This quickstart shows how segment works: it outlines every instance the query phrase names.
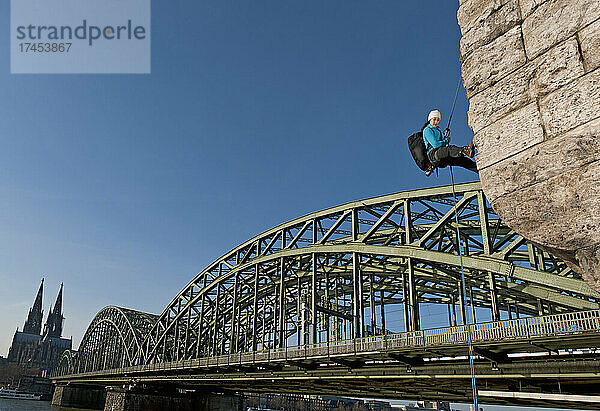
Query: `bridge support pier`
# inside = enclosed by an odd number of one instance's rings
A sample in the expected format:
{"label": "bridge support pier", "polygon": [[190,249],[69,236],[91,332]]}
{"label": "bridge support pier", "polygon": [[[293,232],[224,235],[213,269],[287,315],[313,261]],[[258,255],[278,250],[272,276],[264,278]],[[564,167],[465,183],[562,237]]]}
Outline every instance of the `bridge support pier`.
{"label": "bridge support pier", "polygon": [[170,410],[193,411],[243,411],[243,397],[230,394],[198,393],[183,394],[175,392],[159,392],[134,389],[112,388],[107,389],[104,411],[157,411]]}
{"label": "bridge support pier", "polygon": [[105,387],[93,386],[76,386],[72,385],[66,386],[56,385],[52,400],[52,405],[56,406],[65,407],[81,408],[101,410],[104,409],[106,393]]}

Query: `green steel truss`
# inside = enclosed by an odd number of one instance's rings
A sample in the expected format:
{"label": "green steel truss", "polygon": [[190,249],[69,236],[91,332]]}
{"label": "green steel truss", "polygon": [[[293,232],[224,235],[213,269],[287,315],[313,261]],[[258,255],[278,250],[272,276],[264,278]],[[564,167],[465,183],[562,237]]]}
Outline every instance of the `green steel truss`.
{"label": "green steel truss", "polygon": [[[145,316],[142,327],[131,322],[133,311],[109,307],[99,313],[88,329],[77,354],[65,352],[59,375],[146,364],[154,364],[319,343],[334,343],[349,339],[389,333],[391,318],[401,317],[402,331],[421,330],[420,307],[430,304],[447,306],[447,326],[464,324],[471,303],[476,307],[475,312],[487,311],[493,320],[599,309],[600,294],[590,288],[562,261],[523,238],[503,223],[489,206],[478,182],[455,186],[460,238],[456,234],[452,186],[447,186],[402,192],[354,202],[309,214],[273,228],[232,249],[201,272],[178,294],[159,317]],[[463,246],[467,296],[461,294],[459,243]]]}
{"label": "green steel truss", "polygon": [[108,306],[99,311],[89,326],[81,342],[79,351],[68,350],[63,353],[56,374],[61,375],[84,372],[94,370],[112,369],[122,367],[131,366],[139,363],[139,356],[141,352],[141,345],[143,338],[157,320],[158,316],[128,309],[112,306]]}

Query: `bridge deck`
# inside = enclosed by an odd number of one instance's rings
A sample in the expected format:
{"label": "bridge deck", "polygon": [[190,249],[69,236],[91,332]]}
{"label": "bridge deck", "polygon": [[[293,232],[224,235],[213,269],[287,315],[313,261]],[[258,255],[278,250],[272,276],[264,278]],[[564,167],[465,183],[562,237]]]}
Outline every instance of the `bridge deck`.
{"label": "bridge deck", "polygon": [[[53,378],[58,382],[110,384],[137,381],[186,385],[217,385],[222,388],[271,392],[300,392],[394,398],[418,398],[426,394],[454,401],[466,401],[470,396],[468,364],[465,357],[467,350],[467,326],[460,326],[369,337],[332,343],[226,355],[166,363],[142,365]],[[600,363],[593,348],[600,344],[600,310],[517,319],[470,325],[472,339],[477,355],[476,370],[481,390],[516,390],[588,394],[596,392],[600,382]],[[526,402],[531,405],[541,403],[534,398],[499,398],[490,398],[488,402],[505,403]],[[582,407],[587,405],[573,402],[573,406]]]}

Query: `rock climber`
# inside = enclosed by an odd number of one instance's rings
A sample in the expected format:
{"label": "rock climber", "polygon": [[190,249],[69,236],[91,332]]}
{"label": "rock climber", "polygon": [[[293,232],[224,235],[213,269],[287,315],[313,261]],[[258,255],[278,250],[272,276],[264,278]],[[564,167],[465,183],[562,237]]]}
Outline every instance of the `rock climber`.
{"label": "rock climber", "polygon": [[439,127],[441,119],[441,114],[439,110],[432,110],[428,116],[428,123],[422,133],[424,142],[431,165],[425,173],[429,176],[436,168],[444,168],[448,166],[459,166],[474,172],[478,172],[476,164],[471,158],[474,157],[475,151],[473,142],[466,146],[460,147],[454,145],[450,145],[450,137],[448,132],[444,137]]}

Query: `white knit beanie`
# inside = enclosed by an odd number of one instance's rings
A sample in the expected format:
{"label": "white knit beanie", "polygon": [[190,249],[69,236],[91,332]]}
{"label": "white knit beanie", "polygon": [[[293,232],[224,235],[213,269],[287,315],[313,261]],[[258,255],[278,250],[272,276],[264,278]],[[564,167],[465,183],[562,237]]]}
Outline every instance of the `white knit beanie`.
{"label": "white knit beanie", "polygon": [[428,117],[428,121],[429,121],[433,118],[437,118],[441,119],[441,114],[439,110],[433,110],[429,113]]}

